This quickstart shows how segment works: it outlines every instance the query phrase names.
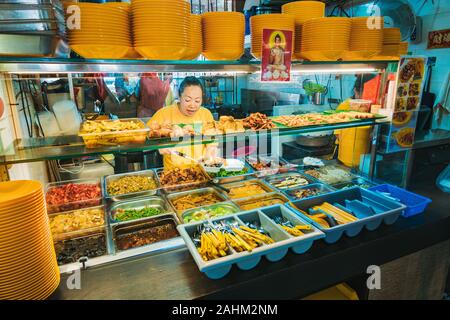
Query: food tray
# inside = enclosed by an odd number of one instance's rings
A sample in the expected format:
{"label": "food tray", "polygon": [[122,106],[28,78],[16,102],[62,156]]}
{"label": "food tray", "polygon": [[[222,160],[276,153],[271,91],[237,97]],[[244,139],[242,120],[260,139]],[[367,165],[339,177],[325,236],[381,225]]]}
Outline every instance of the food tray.
{"label": "food tray", "polygon": [[[204,206],[187,210],[182,213],[180,219],[181,223],[185,223],[186,219],[187,216],[191,215],[196,212],[203,210],[213,210],[219,208],[224,208],[230,210],[231,212],[225,215],[229,215],[240,212],[240,208],[233,203],[231,202],[222,202],[224,203],[213,204],[215,205]],[[208,218],[207,216],[206,218],[201,220],[201,221],[207,220]],[[191,221],[189,222],[193,222],[195,221]]]}
{"label": "food tray", "polygon": [[101,227],[89,230],[89,232],[84,231],[72,233],[54,237],[54,246],[58,264],[61,265],[78,262],[80,258],[86,257],[87,258],[94,258],[106,255],[107,253],[107,237],[105,227]]}
{"label": "food tray", "polygon": [[334,191],[335,190],[326,185],[319,183],[315,183],[300,187],[284,190],[283,189],[283,193],[291,200],[295,201],[300,199],[294,196],[295,191],[307,189],[315,188],[319,189],[319,193],[313,196],[306,197],[302,198],[301,199],[302,200],[316,196],[323,194],[329,193]]}
{"label": "food tray", "polygon": [[394,198],[399,201],[407,207],[402,216],[406,217],[410,217],[421,213],[425,210],[428,205],[432,200],[428,198],[422,196],[406,190],[392,185],[386,184],[370,187],[369,190],[380,193],[389,198]]}
{"label": "food tray", "polygon": [[[87,228],[83,228],[75,230],[56,233],[52,231],[52,234],[54,238],[61,238],[59,239],[76,237],[78,235],[87,233],[94,232],[100,228],[104,228],[107,224],[107,220],[105,206],[101,206],[78,209],[76,210],[51,214],[48,215],[50,221],[51,219],[61,215],[69,215],[73,214],[78,211],[91,210],[97,210],[97,209],[101,210],[103,214],[102,215],[104,220],[103,223],[98,225]],[[64,221],[65,224],[68,221]]]}
{"label": "food tray", "polygon": [[172,212],[172,209],[164,199],[158,196],[147,197],[128,201],[120,202],[112,206],[109,212],[109,218],[111,223],[117,223],[122,222],[115,219],[115,216],[118,209],[141,209],[145,207],[156,208],[162,212],[159,214],[154,216],[131,220],[123,221],[124,222],[136,221],[145,220],[163,215]]}
{"label": "food tray", "polygon": [[[255,176],[260,177],[277,174],[278,173],[284,173],[297,166],[295,166],[289,165],[284,159],[280,158],[279,157],[276,161],[270,156],[247,156],[246,161],[252,168],[255,172]],[[260,170],[254,167],[252,163],[256,162],[260,161],[258,162],[270,163],[272,164],[278,162],[278,166],[276,166],[272,168],[268,168]]]}
{"label": "food tray", "polygon": [[[146,140],[147,134],[150,129],[146,127],[143,121],[139,119],[135,118],[129,119],[119,119],[120,122],[134,122],[139,124],[143,127],[135,130],[115,131],[111,132],[91,133],[83,133],[83,128],[84,122],[81,126],[80,131],[78,135],[83,138],[85,144],[87,148],[93,148],[99,146],[116,146],[134,144],[143,144]],[[112,122],[118,120],[99,120],[93,122]]]}
{"label": "food tray", "polygon": [[[273,193],[258,195],[248,198],[233,201],[241,208],[242,211],[255,210],[262,208],[267,206],[261,205],[257,207],[253,208],[246,208],[242,206],[248,205],[254,203],[259,203],[263,201],[277,199],[283,202],[283,204],[289,202],[289,199],[283,195],[277,192],[273,192]],[[273,206],[274,204],[270,205],[269,206]]]}
{"label": "food tray", "polygon": [[[349,183],[353,180],[357,179],[359,177],[349,172],[349,169],[346,167],[338,165],[326,165],[326,166],[318,168],[319,169],[312,169],[317,171],[323,176],[321,176],[317,178],[313,176],[308,173],[307,174],[308,170],[301,172],[304,174],[313,178],[322,183],[329,185],[334,185],[338,184]],[[328,180],[323,178],[326,176],[323,172],[323,170],[329,169],[333,169],[331,168],[340,169],[346,171],[348,179],[335,182],[331,182]]]}
{"label": "food tray", "polygon": [[195,189],[204,188],[208,186],[210,182],[210,177],[206,175],[204,171],[202,171],[203,176],[205,180],[204,181],[200,181],[181,184],[174,185],[170,185],[166,186],[161,183],[160,176],[161,174],[164,170],[164,168],[155,169],[155,170],[157,178],[157,182],[161,189],[165,191],[168,194],[180,192],[187,191]]}
{"label": "food tray", "polygon": [[[172,214],[167,214],[154,218],[150,218],[145,220],[122,223],[115,224],[111,226],[112,230],[112,234],[115,252],[125,251],[131,249],[137,248],[178,237],[176,217]],[[123,241],[134,235],[147,241],[147,243],[140,245],[129,245],[129,248]],[[140,236],[135,235],[142,231],[155,232],[160,239],[149,239],[148,234]],[[160,228],[164,226],[169,226],[170,230],[174,230],[174,232],[167,232],[163,233],[154,228]]]}
{"label": "food tray", "polygon": [[317,183],[317,180],[312,177],[309,176],[304,174],[297,171],[293,171],[291,172],[285,173],[272,176],[266,178],[265,181],[274,188],[275,188],[282,191],[287,189],[291,189],[292,187],[291,186],[281,187],[277,187],[276,185],[286,178],[291,177],[298,176],[307,180],[309,184]]}
{"label": "food tray", "polygon": [[[47,212],[49,214],[62,212],[71,211],[84,208],[94,207],[98,206],[102,204],[102,193],[100,179],[79,179],[77,180],[71,180],[60,182],[51,183],[47,184],[45,192],[46,196]],[[83,184],[97,184],[100,189],[99,196],[91,199],[69,202],[58,204],[48,204],[48,193],[52,190],[56,188],[60,188],[68,185],[69,184],[74,184],[78,185]]]}
{"label": "food tray", "polygon": [[[231,190],[235,188],[247,186],[245,185],[257,185],[267,192],[265,194],[274,192],[275,190],[265,183],[264,182],[257,179],[250,179],[252,180],[247,180],[239,182],[230,183],[228,184],[224,184],[223,187],[228,189]],[[239,198],[232,198],[229,193],[227,195],[232,201],[239,199],[249,198],[255,196],[250,196]]]}
{"label": "food tray", "polygon": [[254,171],[250,165],[244,162],[245,163],[244,168],[248,169],[247,170],[247,173],[239,175],[230,176],[226,177],[214,177],[210,174],[209,174],[212,180],[220,184],[237,182],[240,181],[244,180],[248,177],[253,175],[254,173]]}
{"label": "food tray", "polygon": [[[212,187],[207,187],[209,188],[204,188],[196,190],[180,192],[178,193],[174,193],[167,195],[167,198],[174,211],[180,213],[180,212],[184,212],[185,210],[177,210],[175,206],[175,204],[176,200],[182,197],[189,195],[196,195],[209,194],[207,193],[213,194],[222,201],[218,201],[220,202],[224,202],[228,200],[227,196],[220,192],[216,189]],[[188,210],[192,209],[191,208],[189,209],[185,209]]]}
{"label": "food tray", "polygon": [[359,178],[354,179],[350,182],[346,183],[345,182],[343,183],[335,184],[331,185],[333,188],[339,190],[349,188],[356,186],[366,189],[370,189],[372,187],[378,185],[374,183],[361,177],[357,177]]}
{"label": "food tray", "polygon": [[[103,179],[103,187],[105,198],[109,198],[115,201],[120,201],[128,199],[133,197],[148,196],[152,196],[156,194],[159,186],[158,180],[154,171],[152,170],[144,170],[135,172],[119,174],[107,176]],[[117,180],[126,176],[144,176],[149,177],[154,179],[156,185],[155,189],[141,191],[132,193],[116,195],[112,195],[108,194],[108,189],[107,187],[109,183]]]}
{"label": "food tray", "polygon": [[[377,229],[383,221],[387,225],[393,224],[407,207],[402,204],[371,191],[357,187],[351,188],[331,193],[310,198],[305,200],[293,201],[294,209],[300,216],[313,224],[326,234],[325,241],[328,243],[334,243],[338,241],[344,233],[349,237],[353,237],[359,234],[364,227],[370,231]],[[309,209],[325,202],[338,206],[342,209],[348,212],[349,209],[355,212],[359,220],[349,223],[343,225],[339,225],[328,229],[324,228],[304,214],[305,212],[310,213]],[[374,209],[375,214],[369,215],[370,208]]]}
{"label": "food tray", "polygon": [[[324,234],[316,228],[304,220],[295,215],[292,211],[283,206],[272,206],[264,209],[248,211],[232,216],[218,218],[203,222],[182,225],[178,226],[178,230],[183,238],[200,271],[204,273],[209,278],[214,279],[218,279],[222,278],[228,274],[234,264],[241,270],[249,270],[257,266],[264,255],[267,260],[274,262],[281,260],[287,253],[290,247],[294,253],[300,254],[306,252],[312,245],[315,240],[322,238]],[[218,222],[228,220],[242,225],[246,222],[257,223],[268,232],[275,243],[271,244],[266,244],[254,249],[250,252],[247,251],[238,253],[231,248],[229,255],[209,261],[205,261],[198,252],[193,240],[194,235],[202,224],[212,225],[212,222]],[[300,237],[293,237],[287,233],[270,219],[276,215],[282,215],[297,224],[307,225],[312,227],[313,231]]]}

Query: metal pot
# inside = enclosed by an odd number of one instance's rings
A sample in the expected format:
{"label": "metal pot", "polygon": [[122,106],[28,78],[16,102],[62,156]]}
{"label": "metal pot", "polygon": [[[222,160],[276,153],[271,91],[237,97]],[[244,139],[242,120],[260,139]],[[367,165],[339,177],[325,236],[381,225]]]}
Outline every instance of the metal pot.
{"label": "metal pot", "polygon": [[296,143],[299,145],[309,147],[321,147],[329,145],[334,139],[333,131],[332,133],[328,132],[324,133],[320,132],[316,134],[311,133],[311,134],[300,135],[296,137]]}

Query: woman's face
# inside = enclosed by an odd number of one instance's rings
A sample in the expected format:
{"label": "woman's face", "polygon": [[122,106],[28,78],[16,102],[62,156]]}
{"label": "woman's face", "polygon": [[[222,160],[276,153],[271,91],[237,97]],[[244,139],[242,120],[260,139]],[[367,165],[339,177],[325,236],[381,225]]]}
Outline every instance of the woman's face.
{"label": "woman's face", "polygon": [[194,116],[201,106],[203,93],[201,88],[198,86],[189,86],[184,89],[181,95],[180,100],[180,110],[183,115],[191,117]]}

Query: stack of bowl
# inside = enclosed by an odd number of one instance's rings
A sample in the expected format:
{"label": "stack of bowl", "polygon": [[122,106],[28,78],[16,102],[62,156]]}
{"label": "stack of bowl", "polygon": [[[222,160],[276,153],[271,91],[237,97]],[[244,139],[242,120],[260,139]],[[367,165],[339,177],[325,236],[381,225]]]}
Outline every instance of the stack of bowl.
{"label": "stack of bowl", "polygon": [[293,15],[285,14],[264,14],[262,15],[252,16],[250,19],[252,44],[251,51],[253,56],[257,58],[261,58],[262,51],[263,33],[263,29],[269,29],[291,31],[293,32],[293,45],[295,42],[295,20]]}
{"label": "stack of bowl", "polygon": [[193,60],[198,58],[201,53],[203,49],[202,28],[202,19],[200,15],[192,14],[190,16],[190,33],[189,50],[183,58],[185,60]]}
{"label": "stack of bowl", "polygon": [[125,58],[132,48],[132,39],[130,29],[129,8],[129,4],[125,3],[110,3],[106,4],[86,3],[64,3],[66,7],[71,6],[78,6],[80,14],[80,23],[79,27],[71,24],[73,21],[70,13],[67,12],[66,25],[71,49],[80,55],[85,58],[98,59],[116,59]]}
{"label": "stack of bowl", "polygon": [[136,51],[142,56],[149,59],[158,60],[178,60],[182,59],[189,53],[190,27],[190,4],[184,0],[132,0],[131,8],[133,25],[134,46]]}
{"label": "stack of bowl", "polygon": [[202,15],[203,43],[203,56],[210,60],[237,60],[243,55],[244,51],[245,23],[245,17],[242,13],[234,12],[207,12]]}
{"label": "stack of bowl", "polygon": [[384,28],[383,35],[384,33],[383,48],[381,55],[384,56],[398,57],[399,53],[401,37],[401,33],[399,28]]}
{"label": "stack of bowl", "polygon": [[329,17],[327,18],[320,18],[308,20],[304,23],[302,28],[303,36],[301,40],[301,46],[302,50],[300,56],[303,58],[313,61],[334,61],[343,59],[350,48],[350,44],[351,22],[350,18],[334,17]]}
{"label": "stack of bowl", "polygon": [[46,212],[44,196],[41,183],[35,181],[12,181],[0,183],[0,300],[7,299],[47,299],[58,286],[60,281],[60,275],[56,259],[48,217]]}
{"label": "stack of bowl", "polygon": [[347,60],[363,60],[371,58],[381,53],[383,46],[383,35],[384,17],[352,17],[351,22],[350,51],[345,58]]}
{"label": "stack of bowl", "polygon": [[286,4],[282,6],[282,13],[288,14],[292,14],[295,18],[295,37],[294,52],[293,57],[299,59],[300,57],[301,47],[302,29],[302,25],[307,21],[311,19],[317,18],[321,18],[325,16],[325,3],[317,1],[297,1]]}

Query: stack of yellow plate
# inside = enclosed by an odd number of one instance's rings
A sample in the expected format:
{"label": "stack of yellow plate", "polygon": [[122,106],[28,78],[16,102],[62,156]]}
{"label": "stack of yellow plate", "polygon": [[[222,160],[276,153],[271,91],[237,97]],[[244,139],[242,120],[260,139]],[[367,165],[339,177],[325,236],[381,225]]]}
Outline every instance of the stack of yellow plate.
{"label": "stack of yellow plate", "polygon": [[202,29],[202,19],[200,15],[192,14],[190,16],[190,34],[189,49],[187,54],[182,58],[185,60],[190,60],[197,59],[201,53],[203,48]]}
{"label": "stack of yellow plate", "polygon": [[385,59],[398,59],[399,57],[400,45],[401,37],[401,33],[399,28],[384,28],[383,51],[382,49],[381,56]]}
{"label": "stack of yellow plate", "polygon": [[156,60],[179,60],[184,58],[189,52],[190,28],[190,4],[184,0],[132,0],[131,9],[132,14],[134,43],[135,50],[145,58]]}
{"label": "stack of yellow plate", "polygon": [[203,56],[210,60],[237,60],[243,55],[244,51],[245,21],[245,17],[242,13],[234,12],[207,12],[202,15],[203,43]]}
{"label": "stack of yellow plate", "polygon": [[407,42],[400,42],[399,47],[399,55],[407,55],[408,53],[408,49],[409,43]]}
{"label": "stack of yellow plate", "polygon": [[282,6],[282,13],[290,14],[294,15],[295,19],[295,33],[296,33],[294,49],[294,58],[300,58],[301,47],[301,43],[302,25],[307,21],[311,19],[324,17],[325,13],[325,3],[317,1],[297,1],[286,4]]}
{"label": "stack of yellow plate", "polygon": [[265,14],[261,15],[253,16],[250,19],[251,28],[252,46],[251,50],[253,55],[257,58],[261,58],[263,35],[263,29],[285,30],[293,32],[293,43],[295,43],[295,20],[293,15],[285,14]]}
{"label": "stack of yellow plate", "polygon": [[13,181],[0,183],[0,300],[7,299],[47,299],[58,286],[60,281],[60,275],[55,254],[48,218],[46,212],[44,196],[41,183],[35,181]]}
{"label": "stack of yellow plate", "polygon": [[[362,60],[370,58],[379,54],[383,48],[383,35],[384,17],[355,17],[351,18],[351,22],[350,51],[344,60]],[[373,20],[375,19],[380,19],[377,21]]]}
{"label": "stack of yellow plate", "polygon": [[335,61],[344,58],[345,54],[349,51],[350,45],[351,21],[349,18],[335,17],[330,17],[328,18],[322,18],[312,19],[305,22],[302,29],[303,35],[301,42],[302,50],[300,56],[303,58],[313,61]]}
{"label": "stack of yellow plate", "polygon": [[125,3],[100,4],[90,3],[65,3],[66,8],[69,6],[78,6],[80,14],[80,22],[79,29],[73,28],[71,15],[69,12],[66,18],[66,23],[70,48],[85,58],[98,59],[118,59],[126,57],[132,46],[132,39],[130,29],[129,8],[129,4]]}

